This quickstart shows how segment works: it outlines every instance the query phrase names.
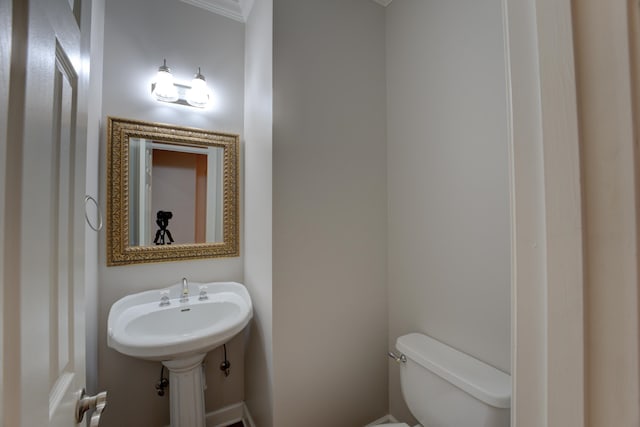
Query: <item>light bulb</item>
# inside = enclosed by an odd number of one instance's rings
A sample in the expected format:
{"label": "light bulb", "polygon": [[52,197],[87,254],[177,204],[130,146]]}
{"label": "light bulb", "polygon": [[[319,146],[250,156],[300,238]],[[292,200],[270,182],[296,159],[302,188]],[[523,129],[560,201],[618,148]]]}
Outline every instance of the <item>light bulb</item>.
{"label": "light bulb", "polygon": [[209,101],[209,91],[204,77],[201,73],[199,68],[191,83],[191,88],[187,91],[186,98],[187,102],[192,106],[202,108],[206,107]]}
{"label": "light bulb", "polygon": [[152,94],[158,100],[166,102],[174,102],[178,100],[178,93],[173,81],[173,77],[169,69],[166,64],[166,60],[165,58],[163,65],[159,67],[153,87]]}

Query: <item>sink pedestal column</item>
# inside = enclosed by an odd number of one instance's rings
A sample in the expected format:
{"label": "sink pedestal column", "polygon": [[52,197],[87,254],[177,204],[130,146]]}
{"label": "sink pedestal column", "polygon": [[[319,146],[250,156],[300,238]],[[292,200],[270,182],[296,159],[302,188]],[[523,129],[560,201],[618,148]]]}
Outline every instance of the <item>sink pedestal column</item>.
{"label": "sink pedestal column", "polygon": [[204,388],[202,368],[202,364],[205,354],[201,354],[183,359],[162,362],[168,369],[170,374],[169,378],[170,398],[170,427],[205,427]]}

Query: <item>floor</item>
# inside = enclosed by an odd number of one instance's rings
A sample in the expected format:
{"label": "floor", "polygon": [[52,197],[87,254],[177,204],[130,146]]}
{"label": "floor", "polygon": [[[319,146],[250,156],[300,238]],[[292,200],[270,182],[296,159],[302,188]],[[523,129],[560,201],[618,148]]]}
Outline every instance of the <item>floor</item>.
{"label": "floor", "polygon": [[241,421],[239,422],[238,422],[228,426],[226,427],[245,427],[243,422]]}

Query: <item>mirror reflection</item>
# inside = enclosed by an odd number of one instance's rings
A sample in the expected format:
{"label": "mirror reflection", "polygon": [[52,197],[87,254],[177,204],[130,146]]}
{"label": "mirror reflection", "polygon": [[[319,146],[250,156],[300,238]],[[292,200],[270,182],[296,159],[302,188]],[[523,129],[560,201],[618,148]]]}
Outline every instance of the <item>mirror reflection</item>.
{"label": "mirror reflection", "polygon": [[140,246],[218,242],[223,241],[222,212],[222,172],[223,148],[169,144],[156,141],[132,137],[129,142],[129,245]]}

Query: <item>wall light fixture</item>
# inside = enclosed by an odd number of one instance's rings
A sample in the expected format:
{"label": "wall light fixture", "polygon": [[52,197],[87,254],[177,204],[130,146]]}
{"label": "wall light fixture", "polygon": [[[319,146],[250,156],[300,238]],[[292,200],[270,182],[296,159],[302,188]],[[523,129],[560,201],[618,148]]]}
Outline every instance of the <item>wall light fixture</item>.
{"label": "wall light fixture", "polygon": [[186,100],[191,106],[202,108],[206,107],[209,101],[209,91],[204,77],[201,73],[200,66],[197,72],[192,80],[191,84],[191,88],[187,90],[186,95]]}
{"label": "wall light fixture", "polygon": [[165,102],[176,102],[179,98],[177,89],[174,84],[173,77],[169,68],[166,64],[166,59],[164,59],[163,63],[158,70],[155,81],[152,85],[152,94],[157,100]]}
{"label": "wall light fixture", "polygon": [[155,80],[151,86],[151,92],[154,98],[159,101],[178,104],[187,105],[199,108],[204,108],[208,106],[211,98],[210,90],[207,86],[205,78],[201,73],[200,67],[191,82],[191,86],[175,82],[165,59],[162,64],[158,69]]}

